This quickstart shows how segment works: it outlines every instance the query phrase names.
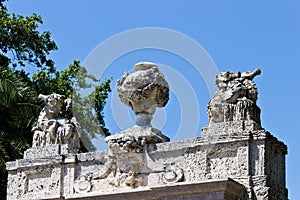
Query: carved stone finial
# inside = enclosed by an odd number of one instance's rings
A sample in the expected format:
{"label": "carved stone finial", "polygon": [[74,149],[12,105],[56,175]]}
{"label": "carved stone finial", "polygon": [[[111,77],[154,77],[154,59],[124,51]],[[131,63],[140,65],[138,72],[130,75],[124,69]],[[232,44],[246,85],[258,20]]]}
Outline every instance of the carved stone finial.
{"label": "carved stone finial", "polygon": [[151,126],[152,116],[156,110],[156,107],[164,107],[169,99],[169,87],[163,75],[159,70],[155,64],[148,62],[140,62],[135,65],[134,68],[137,71],[131,74],[127,72],[117,81],[117,90],[120,98],[123,103],[127,106],[131,107],[136,115],[136,124],[142,126]]}
{"label": "carved stone finial", "polygon": [[39,115],[37,125],[33,127],[33,147],[46,146],[53,144],[68,144],[73,150],[78,151],[80,148],[80,142],[81,130],[80,126],[75,117],[73,117],[72,110],[72,99],[65,99],[63,95],[55,94],[48,95],[44,95],[40,94],[39,98],[45,101],[45,105]]}
{"label": "carved stone finial", "polygon": [[169,91],[168,84],[163,75],[155,64],[148,62],[141,62],[134,65],[135,72],[130,74],[127,71],[117,82],[117,88],[118,94],[122,102],[133,110],[136,115],[136,125],[123,131],[117,133],[116,135],[110,136],[105,139],[112,151],[117,148],[121,148],[125,151],[138,151],[142,150],[145,144],[154,143],[165,142],[169,141],[169,138],[161,133],[158,129],[153,128],[151,125],[152,116],[156,110],[156,108],[165,106],[169,99]]}

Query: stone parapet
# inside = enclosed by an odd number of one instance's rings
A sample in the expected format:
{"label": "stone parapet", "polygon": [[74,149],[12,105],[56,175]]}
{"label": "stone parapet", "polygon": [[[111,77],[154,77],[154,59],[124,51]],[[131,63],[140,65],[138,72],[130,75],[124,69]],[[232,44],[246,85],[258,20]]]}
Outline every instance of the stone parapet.
{"label": "stone parapet", "polygon": [[[245,197],[238,197],[242,199],[287,199],[287,190],[285,184],[285,155],[287,151],[286,146],[268,132],[261,130],[260,131],[246,132],[225,137],[220,135],[212,140],[208,137],[201,137],[182,141],[145,145],[141,153],[128,153],[118,154],[115,160],[110,157],[109,151],[93,152],[77,154],[65,154],[61,153],[54,156],[50,154],[48,158],[31,157],[30,159],[23,159],[7,163],[8,177],[8,199],[94,199],[99,196],[104,199],[119,198],[124,195],[128,200],[141,195],[145,199],[172,199],[171,191],[182,191],[182,199],[199,198],[206,194],[200,192],[201,187],[207,187],[215,184],[214,188],[219,184],[231,183],[231,179],[235,181],[238,188],[245,187],[247,191]],[[222,195],[212,199],[239,199],[234,197],[227,198],[223,197],[228,189],[224,188]],[[139,169],[133,172],[124,165],[125,161]],[[241,190],[240,194],[235,196],[243,195]],[[167,196],[159,196],[165,193]]]}

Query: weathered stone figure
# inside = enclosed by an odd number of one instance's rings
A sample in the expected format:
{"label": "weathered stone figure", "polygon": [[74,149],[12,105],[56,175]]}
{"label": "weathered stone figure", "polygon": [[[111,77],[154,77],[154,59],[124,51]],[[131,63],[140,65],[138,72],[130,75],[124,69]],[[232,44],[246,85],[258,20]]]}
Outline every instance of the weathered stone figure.
{"label": "weathered stone figure", "polygon": [[33,147],[40,146],[45,146],[53,144],[69,144],[72,148],[76,149],[80,149],[80,126],[76,119],[72,114],[72,100],[68,99],[64,99],[64,95],[54,94],[49,95],[39,95],[39,98],[43,99],[45,103],[45,106],[40,113],[37,124],[32,130],[34,134],[33,137]]}
{"label": "weathered stone figure", "polygon": [[252,81],[255,76],[260,74],[262,72],[257,68],[254,72],[246,72],[242,73],[238,72],[235,74],[231,72],[221,72],[216,78],[216,84],[219,89],[211,100],[208,105],[208,114],[210,123],[216,123],[232,121],[247,120],[252,120],[259,124],[260,124],[260,109],[256,106],[257,96],[257,88],[254,82]]}

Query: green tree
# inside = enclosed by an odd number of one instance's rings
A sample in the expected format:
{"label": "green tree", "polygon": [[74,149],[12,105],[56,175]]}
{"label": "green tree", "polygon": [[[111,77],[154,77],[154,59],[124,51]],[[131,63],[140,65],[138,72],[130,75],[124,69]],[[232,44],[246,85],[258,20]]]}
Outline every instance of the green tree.
{"label": "green tree", "polygon": [[21,157],[21,152],[28,148],[31,142],[32,138],[31,129],[36,120],[35,118],[40,109],[39,101],[35,93],[26,82],[22,81],[22,77],[24,77],[24,74],[17,73],[13,71],[8,68],[1,68],[0,71],[0,134],[1,140],[5,141],[12,139],[12,144],[18,142],[19,142],[19,146],[15,146],[21,151],[16,151],[17,158]]}
{"label": "green tree", "polygon": [[33,90],[22,80],[26,78],[26,74],[14,71],[7,67],[1,67],[0,70],[0,176],[1,180],[0,184],[0,197],[4,196],[6,189],[6,179],[5,162],[21,158],[24,150],[30,147],[32,137],[31,130],[32,126],[35,122],[37,113],[39,112],[40,107],[38,103],[37,95],[33,94]]}
{"label": "green tree", "polygon": [[47,58],[47,55],[52,51],[57,49],[55,42],[50,39],[51,35],[49,31],[45,31],[41,33],[38,30],[39,25],[43,23],[41,16],[34,14],[30,16],[26,17],[19,15],[9,13],[2,0],[0,2],[0,47],[1,45],[0,54],[0,64],[3,66],[10,64],[15,67],[18,65],[23,66],[27,63],[40,67],[44,65],[51,66],[54,64],[52,60]]}
{"label": "green tree", "polygon": [[[1,68],[10,69],[10,74],[14,74],[21,82],[30,88],[30,94],[36,97],[39,94],[49,94],[54,93],[63,94],[68,98],[72,98],[76,100],[74,110],[82,123],[82,127],[88,127],[83,130],[89,138],[95,138],[98,133],[105,136],[110,134],[107,128],[105,127],[103,109],[110,90],[110,83],[111,79],[105,80],[101,83],[82,66],[80,65],[79,61],[75,61],[64,70],[58,71],[54,65],[53,61],[47,57],[50,52],[57,49],[55,42],[51,39],[51,35],[49,31],[45,31],[41,33],[38,29],[43,22],[41,16],[34,14],[28,17],[9,13],[6,7],[3,3],[6,0],[0,0],[0,64]],[[19,67],[27,64],[33,65],[39,68],[39,71],[31,77],[22,69]],[[94,90],[88,97],[82,97],[76,89],[94,88]],[[37,101],[33,103],[43,106],[41,101]],[[5,78],[10,79],[14,76],[8,76]],[[93,107],[95,108],[95,112],[90,109]]]}
{"label": "green tree", "polygon": [[[75,61],[65,69],[60,71],[55,68],[54,61],[48,58],[50,52],[57,49],[55,42],[51,39],[51,35],[49,31],[40,32],[39,27],[43,22],[41,16],[34,14],[28,17],[14,14],[10,14],[4,4],[5,0],[0,0],[0,176],[1,180],[0,191],[0,197],[5,197],[6,188],[5,183],[6,176],[5,167],[5,162],[21,158],[25,149],[31,146],[32,140],[32,135],[31,128],[35,124],[39,113],[43,106],[43,102],[38,99],[38,94],[48,94],[55,93],[64,94],[67,98],[71,98],[75,101],[75,105],[73,109],[83,129],[83,138],[86,149],[82,150],[94,150],[95,148],[90,141],[91,138],[95,138],[99,134],[103,136],[110,135],[109,131],[105,126],[103,109],[110,90],[110,85],[111,79],[105,80],[101,83],[82,66],[79,61]],[[28,65],[33,65],[39,69],[37,73],[31,77],[26,71]],[[94,90],[87,96],[80,96],[80,89],[87,89],[87,87]]]}

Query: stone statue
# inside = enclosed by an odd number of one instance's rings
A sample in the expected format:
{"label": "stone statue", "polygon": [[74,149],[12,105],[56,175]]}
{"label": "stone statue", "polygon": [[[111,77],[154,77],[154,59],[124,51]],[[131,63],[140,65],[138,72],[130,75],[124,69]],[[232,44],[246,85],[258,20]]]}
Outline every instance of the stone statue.
{"label": "stone statue", "polygon": [[44,95],[40,94],[39,98],[45,101],[45,106],[40,113],[38,119],[37,125],[32,128],[33,134],[33,147],[40,146],[45,146],[53,144],[69,144],[72,149],[76,150],[80,150],[80,142],[81,130],[80,126],[75,117],[73,117],[72,110],[72,100],[68,99],[64,99],[64,96],[58,94]]}
{"label": "stone statue", "polygon": [[211,124],[231,121],[248,120],[252,120],[260,124],[260,109],[256,106],[257,96],[257,88],[254,82],[253,83],[253,78],[261,73],[260,69],[256,69],[255,71],[251,72],[246,72],[242,73],[238,72],[234,74],[235,73],[229,72],[221,72],[216,78],[216,84],[219,89],[208,104],[208,112],[209,120]]}

